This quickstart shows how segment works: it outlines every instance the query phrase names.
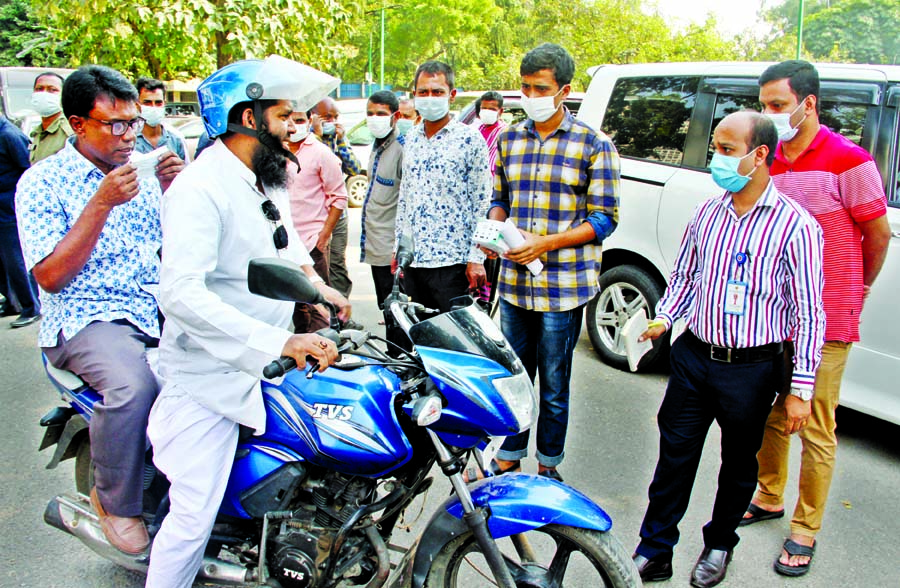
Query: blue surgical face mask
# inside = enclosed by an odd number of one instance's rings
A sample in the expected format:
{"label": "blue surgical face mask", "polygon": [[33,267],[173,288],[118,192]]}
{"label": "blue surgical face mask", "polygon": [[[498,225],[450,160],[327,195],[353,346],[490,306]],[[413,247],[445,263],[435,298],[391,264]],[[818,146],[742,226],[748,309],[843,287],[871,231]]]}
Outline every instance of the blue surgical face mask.
{"label": "blue surgical face mask", "polygon": [[750,180],[753,172],[755,169],[745,176],[740,174],[738,170],[741,160],[755,153],[756,149],[742,157],[727,156],[719,153],[714,153],[709,166],[714,182],[723,189],[733,193],[738,192],[744,188]]}
{"label": "blue surgical face mask", "polygon": [[398,134],[403,135],[407,133],[414,125],[414,121],[410,119],[401,118],[397,121],[396,126]]}
{"label": "blue surgical face mask", "polygon": [[430,96],[426,97],[415,97],[415,108],[425,121],[435,122],[440,120],[446,116],[449,111],[449,96]]}
{"label": "blue surgical face mask", "polygon": [[322,131],[323,135],[328,136],[336,134],[336,124],[332,122],[322,122]]}

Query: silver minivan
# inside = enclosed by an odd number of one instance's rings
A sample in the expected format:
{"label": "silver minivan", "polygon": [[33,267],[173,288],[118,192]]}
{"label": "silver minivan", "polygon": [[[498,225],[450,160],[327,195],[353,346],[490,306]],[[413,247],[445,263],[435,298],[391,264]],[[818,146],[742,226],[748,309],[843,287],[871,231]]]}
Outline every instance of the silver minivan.
{"label": "silver minivan", "polygon": [[[599,66],[590,70],[592,79],[577,118],[609,134],[621,155],[623,184],[618,229],[604,244],[600,294],[589,304],[586,314],[587,329],[596,352],[606,364],[628,369],[620,333],[627,318],[643,307],[651,317],[666,285],[685,227],[697,203],[720,191],[706,169],[711,157],[711,132],[724,116],[739,109],[759,109],[757,78],[771,63],[670,63]],[[841,404],[900,425],[900,314],[894,305],[900,288],[900,124],[900,66],[815,64],[821,78],[820,121],[868,150],[876,160],[889,202],[888,218],[893,236],[884,267],[866,303],[862,316],[861,340],[852,350],[844,376]],[[660,338],[638,368],[646,371],[665,364],[669,347],[668,338]]]}

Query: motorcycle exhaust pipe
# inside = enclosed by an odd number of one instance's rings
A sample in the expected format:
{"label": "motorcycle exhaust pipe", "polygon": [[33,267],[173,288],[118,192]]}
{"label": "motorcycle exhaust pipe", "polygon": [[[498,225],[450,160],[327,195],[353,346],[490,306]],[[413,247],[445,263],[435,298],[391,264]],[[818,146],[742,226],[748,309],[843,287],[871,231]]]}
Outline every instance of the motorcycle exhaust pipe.
{"label": "motorcycle exhaust pipe", "polygon": [[[133,555],[125,554],[111,545],[103,534],[98,518],[86,495],[61,495],[54,498],[47,505],[44,515],[44,522],[77,538],[101,557],[129,570],[146,574],[149,562],[149,550],[143,554]],[[197,579],[224,585],[242,586],[256,581],[256,573],[237,564],[206,556],[203,560]]]}

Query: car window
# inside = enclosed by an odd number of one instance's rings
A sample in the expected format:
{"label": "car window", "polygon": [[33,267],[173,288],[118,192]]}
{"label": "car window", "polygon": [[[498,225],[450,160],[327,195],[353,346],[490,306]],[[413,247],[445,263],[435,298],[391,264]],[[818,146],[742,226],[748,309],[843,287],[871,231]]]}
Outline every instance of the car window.
{"label": "car window", "polygon": [[[820,108],[820,123],[841,134],[858,145],[862,142],[864,126],[867,113],[867,106],[862,104],[849,104],[823,98]],[[718,93],[716,97],[716,102],[713,120],[711,127],[711,133],[725,116],[740,110],[749,110],[760,111],[759,97],[755,94]],[[712,137],[710,136],[707,165],[709,165],[714,151],[711,143]]]}
{"label": "car window", "polygon": [[602,129],[612,140],[621,156],[657,161],[675,165],[681,164],[684,153],[685,139],[699,84],[699,77],[667,77],[623,78],[617,81],[610,98]]}

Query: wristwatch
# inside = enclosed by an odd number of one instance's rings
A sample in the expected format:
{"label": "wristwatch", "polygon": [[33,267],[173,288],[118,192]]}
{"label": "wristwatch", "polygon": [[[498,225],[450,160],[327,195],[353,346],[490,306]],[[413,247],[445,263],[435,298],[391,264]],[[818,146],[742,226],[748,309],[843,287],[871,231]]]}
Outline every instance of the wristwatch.
{"label": "wristwatch", "polygon": [[811,400],[814,394],[813,390],[802,389],[791,387],[790,394],[797,397],[805,402]]}

